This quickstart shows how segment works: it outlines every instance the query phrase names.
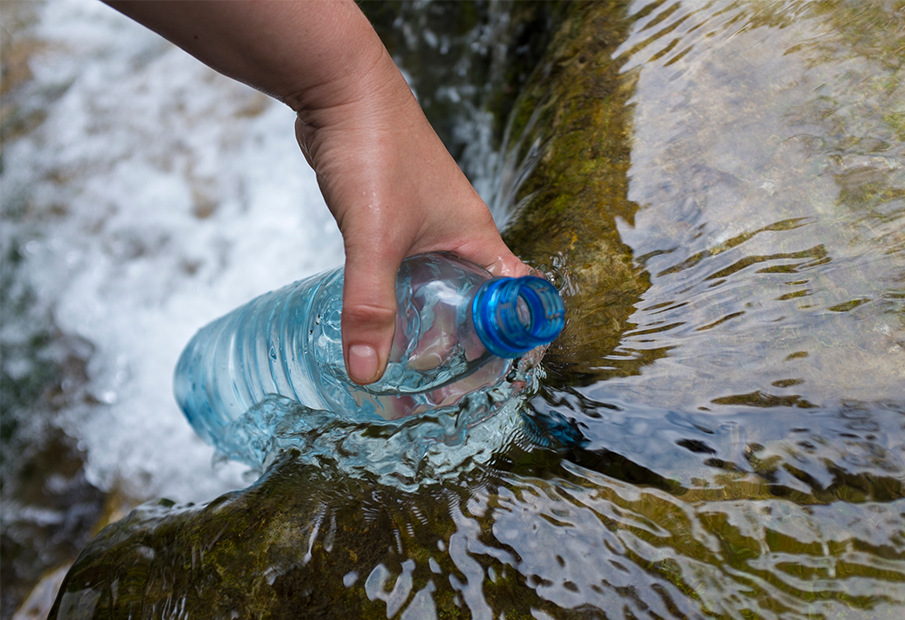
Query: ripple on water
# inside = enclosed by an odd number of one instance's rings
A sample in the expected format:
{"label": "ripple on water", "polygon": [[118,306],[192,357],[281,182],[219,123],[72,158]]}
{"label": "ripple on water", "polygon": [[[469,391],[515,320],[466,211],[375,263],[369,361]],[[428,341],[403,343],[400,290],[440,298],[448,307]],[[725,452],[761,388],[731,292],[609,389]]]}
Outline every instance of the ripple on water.
{"label": "ripple on water", "polygon": [[[706,496],[691,490],[681,495],[619,479],[532,449],[508,448],[506,472],[487,465],[438,483],[427,480],[411,491],[341,475],[331,468],[303,462],[297,453],[283,456],[255,486],[200,507],[145,506],[95,539],[70,574],[63,596],[74,605],[87,595],[96,613],[137,611],[151,600],[161,610],[181,605],[189,616],[200,611],[214,615],[235,608],[285,616],[300,608],[324,618],[347,617],[351,608],[363,616],[427,618],[459,612],[475,617],[523,616],[578,617],[736,617],[743,611],[765,618],[830,617],[893,618],[905,599],[905,538],[888,534],[902,521],[903,500],[805,505],[765,494]],[[197,583],[217,583],[216,589],[196,590]]]}

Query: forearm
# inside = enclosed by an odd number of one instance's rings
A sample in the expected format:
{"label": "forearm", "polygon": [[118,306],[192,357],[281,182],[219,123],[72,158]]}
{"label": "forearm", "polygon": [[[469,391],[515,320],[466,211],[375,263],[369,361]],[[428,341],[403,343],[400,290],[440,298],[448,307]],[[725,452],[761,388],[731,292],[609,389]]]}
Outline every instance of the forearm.
{"label": "forearm", "polygon": [[352,0],[233,0],[217,1],[105,0],[109,5],[153,30],[218,71],[270,95],[303,113],[310,108],[321,109],[333,107],[364,97],[370,89],[381,88],[391,73],[392,61],[370,24]]}

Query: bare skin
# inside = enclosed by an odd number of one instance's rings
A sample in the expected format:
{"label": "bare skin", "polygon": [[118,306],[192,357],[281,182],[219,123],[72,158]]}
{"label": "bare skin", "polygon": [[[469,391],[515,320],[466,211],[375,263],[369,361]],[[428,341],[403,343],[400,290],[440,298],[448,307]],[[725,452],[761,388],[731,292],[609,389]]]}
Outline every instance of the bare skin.
{"label": "bare skin", "polygon": [[315,171],[322,194],[343,235],[345,256],[342,326],[344,356],[349,377],[360,385],[375,382],[384,373],[393,338],[396,312],[395,275],[404,257],[430,251],[450,251],[499,275],[525,276],[529,270],[503,243],[488,210],[431,127],[405,81],[370,24],[352,0],[247,0],[183,2],[153,1],[108,1],[111,6],[167,38],[216,70],[276,98],[297,112],[296,137],[307,160]]}

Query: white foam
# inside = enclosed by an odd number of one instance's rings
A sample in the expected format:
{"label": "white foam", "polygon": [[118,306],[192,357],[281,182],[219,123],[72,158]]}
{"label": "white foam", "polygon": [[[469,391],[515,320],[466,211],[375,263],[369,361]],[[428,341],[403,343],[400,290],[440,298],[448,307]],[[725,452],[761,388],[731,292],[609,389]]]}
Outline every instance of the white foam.
{"label": "white foam", "polygon": [[63,425],[87,448],[89,477],[102,488],[122,484],[146,497],[162,495],[181,501],[198,501],[243,484],[238,466],[215,470],[211,465],[212,450],[193,434],[171,396],[171,374],[180,350],[198,327],[258,294],[342,262],[341,239],[319,193],[314,177],[294,141],[292,111],[219,75],[155,35],[95,0],[52,0],[43,5],[36,33],[49,47],[32,62],[36,98],[68,84],[64,94],[47,107],[47,119],[36,131],[6,147],[2,179],[5,196],[21,200],[24,215],[4,235],[17,237],[25,255],[17,276],[26,279],[35,290],[34,316],[49,310],[61,332],[90,340],[96,348],[88,364],[88,391],[101,405],[77,401],[63,413]]}

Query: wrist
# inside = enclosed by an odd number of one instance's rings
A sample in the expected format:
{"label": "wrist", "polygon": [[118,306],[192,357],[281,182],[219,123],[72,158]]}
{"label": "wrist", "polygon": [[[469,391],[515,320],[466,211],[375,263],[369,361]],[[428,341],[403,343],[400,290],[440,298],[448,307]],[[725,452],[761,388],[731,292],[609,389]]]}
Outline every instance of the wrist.
{"label": "wrist", "polygon": [[362,14],[365,28],[357,29],[359,37],[352,33],[344,33],[343,37],[348,37],[350,46],[341,61],[331,62],[324,66],[323,79],[316,82],[307,79],[296,88],[276,98],[294,110],[302,123],[313,128],[328,126],[338,121],[347,123],[357,121],[373,123],[375,111],[394,111],[402,114],[413,108],[420,110],[408,85],[376,33]]}
{"label": "wrist", "polygon": [[342,2],[334,4],[325,3],[329,7],[317,16],[317,45],[301,44],[295,70],[296,80],[286,82],[274,96],[298,113],[303,113],[307,110],[323,109],[343,105],[364,95],[359,91],[365,91],[378,80],[381,73],[385,77],[390,67],[395,68],[394,63],[367,18],[353,2]]}

